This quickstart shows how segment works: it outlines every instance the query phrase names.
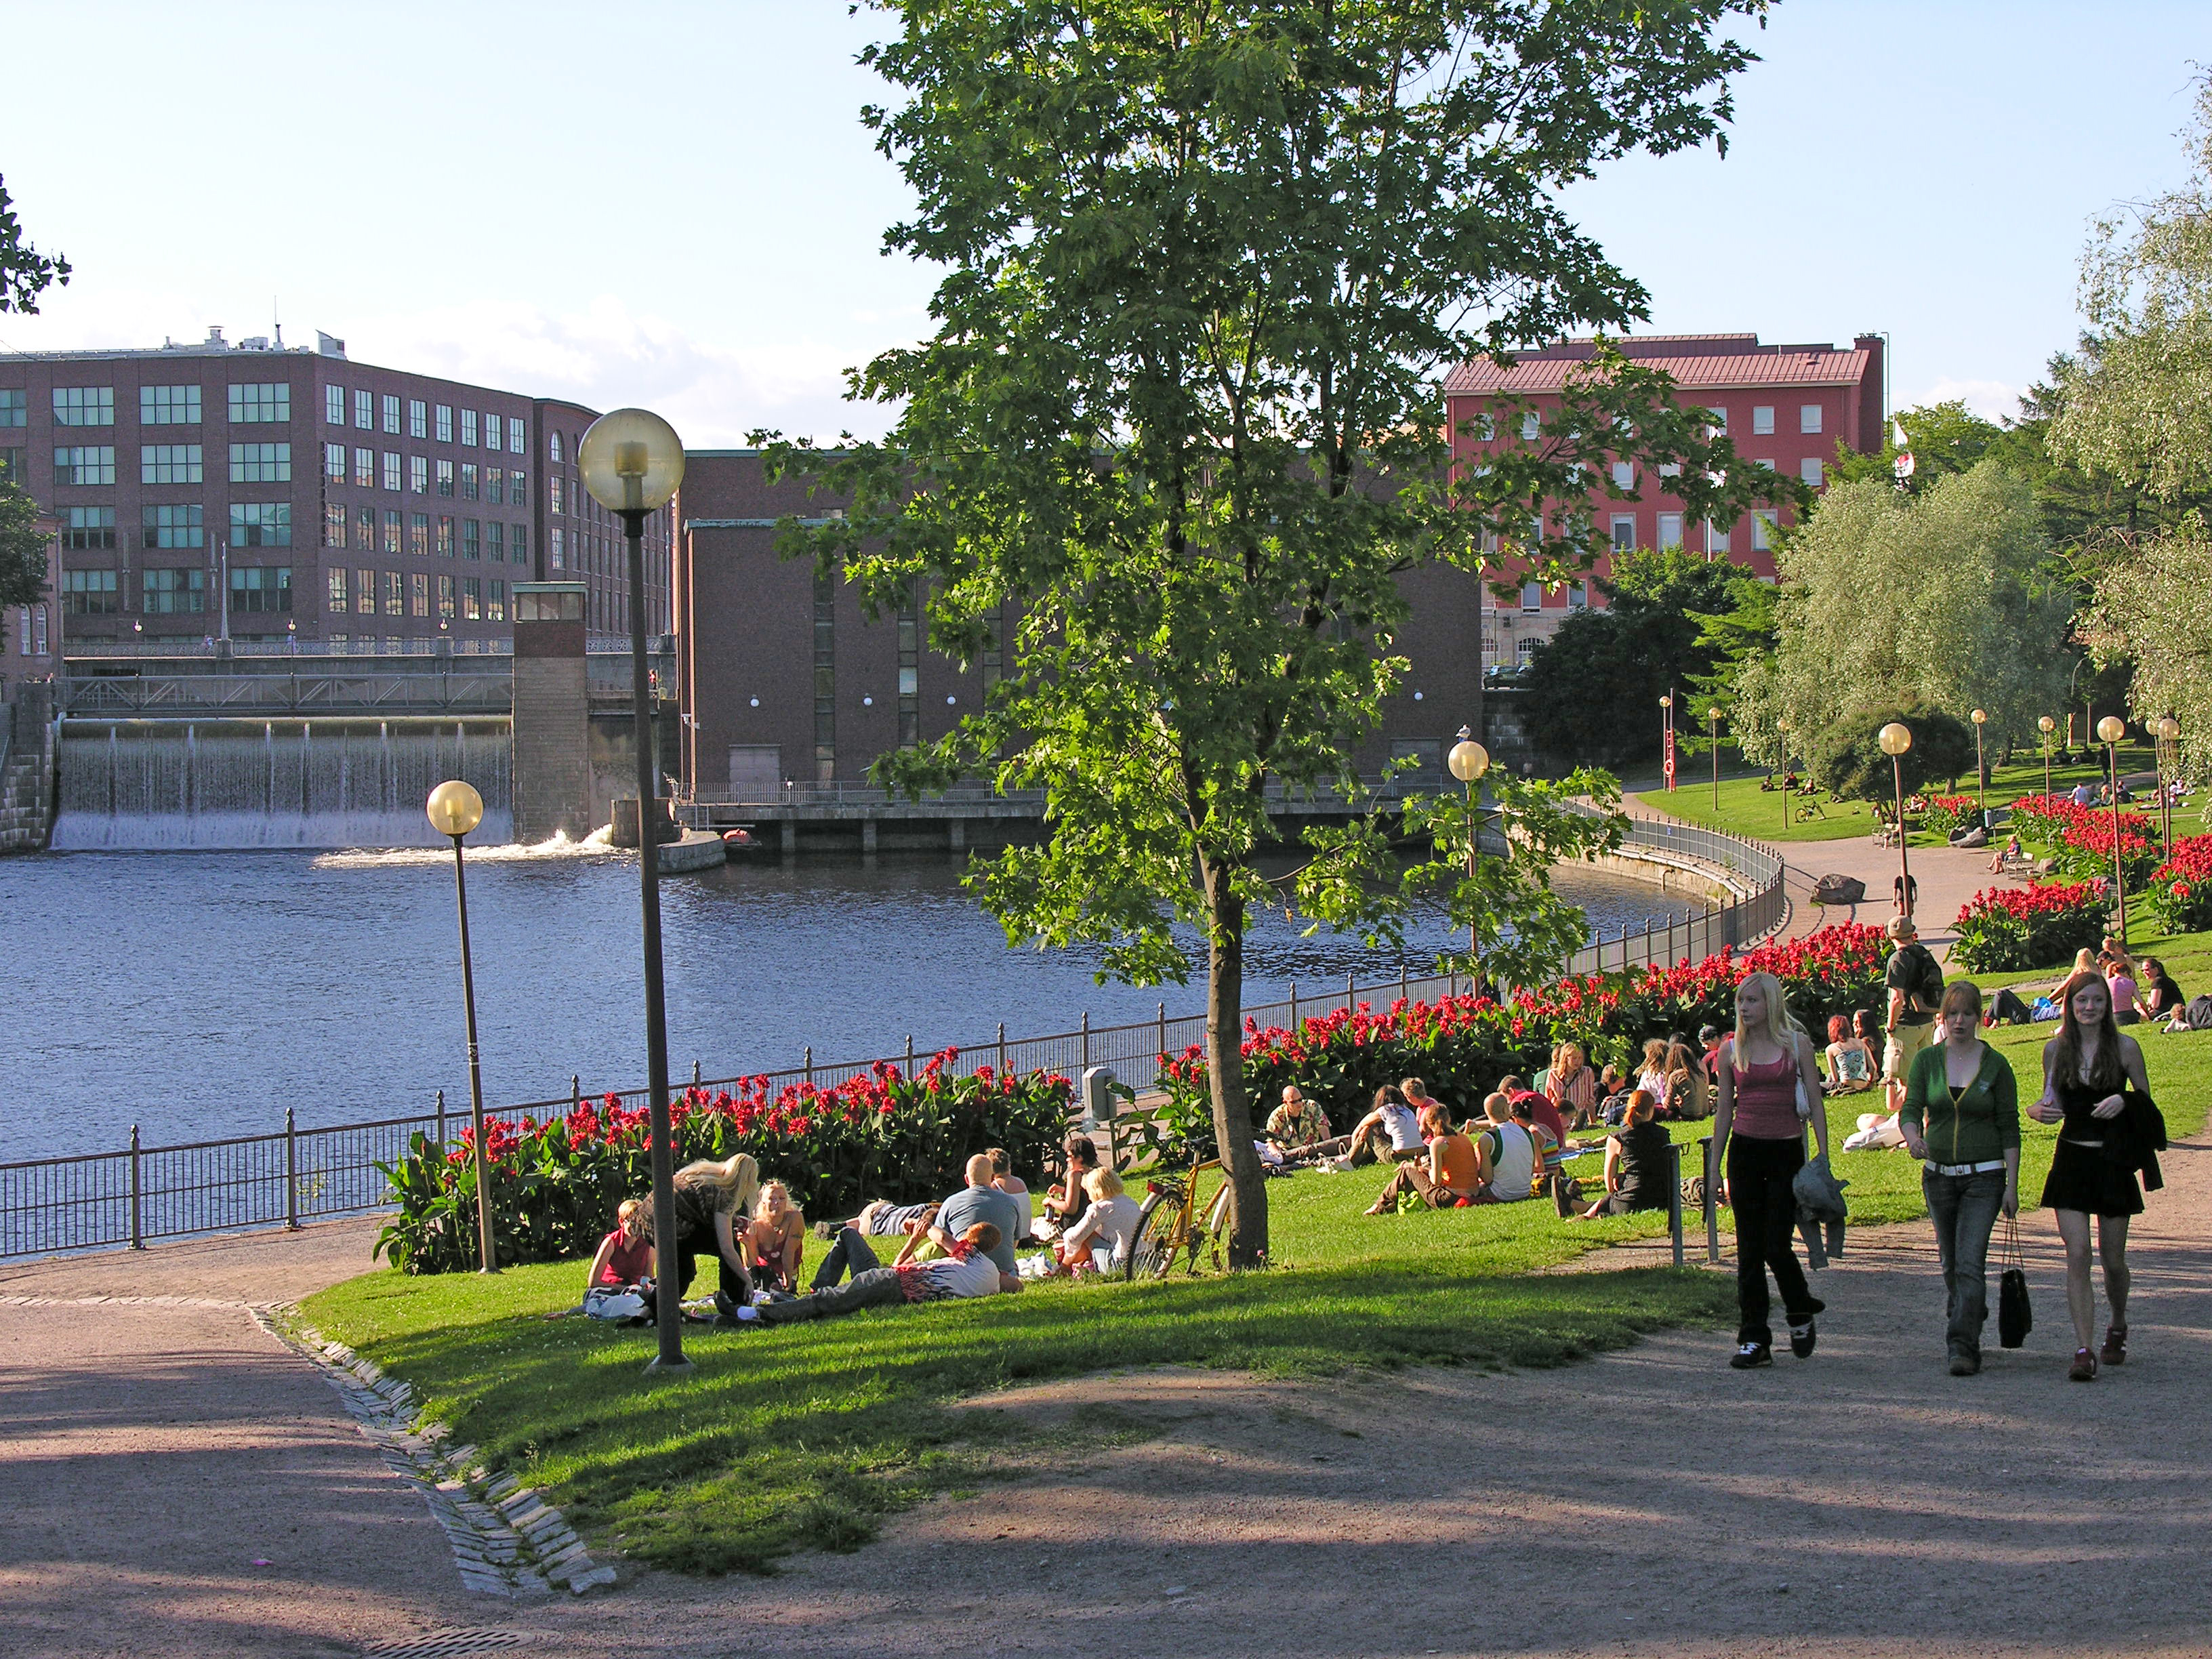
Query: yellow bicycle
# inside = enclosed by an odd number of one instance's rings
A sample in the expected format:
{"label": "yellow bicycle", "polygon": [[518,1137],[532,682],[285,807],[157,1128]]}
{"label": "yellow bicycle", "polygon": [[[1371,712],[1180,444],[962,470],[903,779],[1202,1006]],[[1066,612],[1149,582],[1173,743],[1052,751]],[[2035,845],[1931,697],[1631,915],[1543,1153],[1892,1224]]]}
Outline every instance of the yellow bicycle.
{"label": "yellow bicycle", "polygon": [[[1232,1192],[1218,1160],[1207,1160],[1181,1176],[1165,1176],[1148,1182],[1137,1231],[1125,1268],[1125,1278],[1164,1279],[1181,1260],[1188,1273],[1195,1275],[1200,1254],[1206,1253],[1216,1272],[1222,1270],[1221,1245]],[[1203,1176],[1211,1170],[1218,1184],[1205,1197]]]}

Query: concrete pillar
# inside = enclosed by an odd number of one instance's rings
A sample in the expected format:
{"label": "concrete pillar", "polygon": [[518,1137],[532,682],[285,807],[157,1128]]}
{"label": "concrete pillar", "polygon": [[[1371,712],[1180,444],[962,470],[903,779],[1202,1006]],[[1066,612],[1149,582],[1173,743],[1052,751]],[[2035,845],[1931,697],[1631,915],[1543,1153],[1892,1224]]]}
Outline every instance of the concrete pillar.
{"label": "concrete pillar", "polygon": [[786,820],[780,824],[781,852],[786,855],[795,854],[798,841],[796,821]]}
{"label": "concrete pillar", "polygon": [[965,823],[963,819],[955,817],[948,819],[948,843],[951,850],[957,853],[965,850]]}
{"label": "concrete pillar", "polygon": [[863,821],[861,827],[861,847],[864,855],[873,855],[878,848],[878,826],[876,821],[872,818]]}
{"label": "concrete pillar", "polygon": [[588,684],[585,651],[585,585],[580,582],[517,582],[513,586],[514,617],[512,786],[514,840],[528,845],[563,833],[578,841],[592,832]]}

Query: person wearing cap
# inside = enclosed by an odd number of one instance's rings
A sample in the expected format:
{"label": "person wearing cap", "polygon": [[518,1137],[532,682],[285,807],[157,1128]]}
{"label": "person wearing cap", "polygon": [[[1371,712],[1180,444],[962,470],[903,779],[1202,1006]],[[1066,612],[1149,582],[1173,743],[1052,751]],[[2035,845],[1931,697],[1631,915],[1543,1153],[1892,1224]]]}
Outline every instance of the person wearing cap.
{"label": "person wearing cap", "polygon": [[1910,915],[1893,917],[1886,930],[1895,946],[1885,971],[1887,1010],[1883,1073],[1886,1083],[1893,1085],[1892,1105],[1899,1104],[1915,1056],[1929,1045],[1934,1032],[1934,1020],[1943,994],[1942,974],[1932,954],[1919,942],[1917,926]]}

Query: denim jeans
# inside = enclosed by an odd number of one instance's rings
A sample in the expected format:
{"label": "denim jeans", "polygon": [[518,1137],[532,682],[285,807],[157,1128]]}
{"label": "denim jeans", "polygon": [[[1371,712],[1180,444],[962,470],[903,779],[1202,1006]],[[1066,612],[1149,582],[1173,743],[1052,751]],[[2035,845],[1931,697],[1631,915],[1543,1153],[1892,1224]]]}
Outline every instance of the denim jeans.
{"label": "denim jeans", "polygon": [[758,1318],[765,1323],[796,1322],[853,1313],[869,1307],[902,1304],[907,1300],[900,1273],[896,1269],[877,1267],[859,1268],[848,1283],[817,1289],[810,1295],[787,1302],[768,1302],[757,1309]]}
{"label": "denim jeans", "polygon": [[2002,1206],[2006,1178],[2002,1170],[1948,1177],[1923,1170],[1923,1193],[1935,1228],[1947,1296],[1947,1342],[1949,1352],[1979,1358],[1981,1333],[1987,1316],[1986,1258],[1994,1224]]}
{"label": "denim jeans", "polygon": [[1771,1139],[1735,1135],[1728,1142],[1726,1163],[1738,1258],[1739,1341],[1771,1345],[1767,1275],[1771,1270],[1787,1315],[1794,1322],[1811,1317],[1819,1310],[1791,1246],[1797,1215],[1791,1180],[1805,1161],[1802,1139]]}
{"label": "denim jeans", "polygon": [[848,1270],[855,1276],[882,1266],[870,1244],[859,1230],[848,1224],[841,1228],[837,1238],[822,1261],[811,1283],[816,1291],[836,1285]]}

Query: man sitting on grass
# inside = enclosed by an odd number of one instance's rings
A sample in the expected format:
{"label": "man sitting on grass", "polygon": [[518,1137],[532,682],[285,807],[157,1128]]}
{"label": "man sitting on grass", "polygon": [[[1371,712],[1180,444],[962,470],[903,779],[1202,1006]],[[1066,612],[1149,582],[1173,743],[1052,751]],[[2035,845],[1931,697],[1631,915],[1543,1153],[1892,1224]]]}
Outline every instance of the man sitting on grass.
{"label": "man sitting on grass", "polygon": [[848,1228],[847,1243],[855,1272],[848,1283],[819,1289],[799,1299],[738,1308],[733,1316],[716,1322],[723,1325],[780,1324],[837,1316],[871,1308],[1018,1291],[1023,1287],[1018,1275],[1000,1270],[990,1254],[1004,1243],[1000,1231],[994,1224],[979,1221],[951,1242],[946,1258],[925,1263],[908,1261],[888,1267],[878,1265],[862,1237]]}
{"label": "man sitting on grass", "polygon": [[988,1153],[977,1153],[967,1161],[964,1189],[945,1200],[928,1231],[930,1239],[949,1255],[956,1244],[977,1222],[990,1222],[995,1236],[988,1251],[1001,1270],[1011,1274],[1017,1269],[1013,1243],[1030,1224],[1027,1197],[1017,1199],[994,1185],[996,1171]]}
{"label": "man sitting on grass", "polygon": [[1477,1204],[1516,1202],[1529,1199],[1534,1192],[1538,1153],[1535,1139],[1527,1127],[1515,1122],[1507,1096],[1495,1092],[1486,1098],[1483,1108],[1487,1122],[1475,1140],[1480,1185],[1473,1201]]}
{"label": "man sitting on grass", "polygon": [[1294,1084],[1284,1087],[1280,1105],[1268,1116],[1264,1127],[1264,1138],[1283,1153],[1287,1162],[1313,1157],[1319,1145],[1331,1139],[1331,1127],[1326,1114]]}

